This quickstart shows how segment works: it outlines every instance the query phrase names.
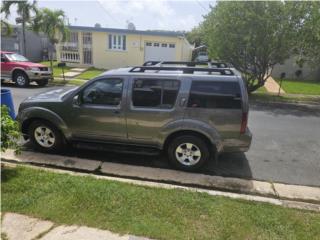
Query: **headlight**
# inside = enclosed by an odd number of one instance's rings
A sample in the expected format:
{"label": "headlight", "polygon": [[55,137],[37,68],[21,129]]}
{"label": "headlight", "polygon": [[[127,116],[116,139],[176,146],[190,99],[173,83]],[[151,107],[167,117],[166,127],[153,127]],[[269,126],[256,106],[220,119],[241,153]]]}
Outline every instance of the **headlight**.
{"label": "headlight", "polygon": [[31,70],[34,71],[40,71],[40,69],[36,67],[31,67]]}

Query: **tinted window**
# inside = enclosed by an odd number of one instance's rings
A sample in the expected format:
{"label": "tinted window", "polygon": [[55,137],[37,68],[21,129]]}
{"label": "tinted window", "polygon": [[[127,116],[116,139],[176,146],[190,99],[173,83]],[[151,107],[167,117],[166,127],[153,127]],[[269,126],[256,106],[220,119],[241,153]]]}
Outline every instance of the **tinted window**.
{"label": "tinted window", "polygon": [[241,93],[239,84],[236,82],[208,82],[194,81],[192,84],[188,103],[188,107],[197,108],[241,108]]}
{"label": "tinted window", "polygon": [[84,90],[82,94],[82,102],[85,104],[89,104],[110,105],[115,106],[120,104],[121,100],[122,94],[123,81],[120,79],[103,79],[94,82],[86,88]]}
{"label": "tinted window", "polygon": [[166,109],[173,107],[175,103],[179,89],[179,82],[176,80],[168,80],[146,79],[138,79],[134,81],[132,102],[133,100],[133,106],[142,107],[167,108]]}

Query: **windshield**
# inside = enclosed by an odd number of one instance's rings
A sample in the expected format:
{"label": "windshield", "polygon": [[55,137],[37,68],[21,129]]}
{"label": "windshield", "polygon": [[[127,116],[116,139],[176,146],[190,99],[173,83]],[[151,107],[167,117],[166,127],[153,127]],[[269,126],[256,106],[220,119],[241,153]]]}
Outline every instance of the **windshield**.
{"label": "windshield", "polygon": [[13,53],[7,54],[9,53],[5,54],[5,55],[10,61],[19,62],[28,62],[29,60],[23,56],[15,53]]}

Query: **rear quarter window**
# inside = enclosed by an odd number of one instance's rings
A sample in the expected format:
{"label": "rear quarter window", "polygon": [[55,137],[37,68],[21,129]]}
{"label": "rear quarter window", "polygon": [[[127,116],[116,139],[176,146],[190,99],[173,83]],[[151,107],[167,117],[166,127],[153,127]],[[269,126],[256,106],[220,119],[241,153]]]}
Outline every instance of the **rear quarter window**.
{"label": "rear quarter window", "polygon": [[241,108],[241,93],[240,86],[238,82],[229,82],[219,81],[215,82],[203,81],[193,81],[190,92],[188,103],[188,108],[209,108],[213,109],[216,108],[239,109]]}

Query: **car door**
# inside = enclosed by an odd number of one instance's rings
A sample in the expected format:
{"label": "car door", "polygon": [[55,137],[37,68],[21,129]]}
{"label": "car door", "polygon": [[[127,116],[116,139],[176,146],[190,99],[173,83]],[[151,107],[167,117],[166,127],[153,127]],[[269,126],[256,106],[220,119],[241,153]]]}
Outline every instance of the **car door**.
{"label": "car door", "polygon": [[5,77],[9,77],[10,75],[11,69],[12,67],[10,63],[7,58],[6,58],[4,54],[1,54],[1,76]]}
{"label": "car door", "polygon": [[128,88],[128,99],[127,120],[128,140],[130,141],[137,142],[149,145],[154,145],[158,143],[158,138],[162,131],[169,123],[179,119],[183,119],[183,111],[180,110],[179,104],[176,104],[180,87],[181,87],[181,82],[176,76],[166,77],[156,76],[158,77],[133,77],[130,81]]}
{"label": "car door", "polygon": [[125,93],[124,89],[125,85],[125,79],[114,77],[106,77],[94,81],[85,87],[74,97],[78,101],[73,101],[72,106],[71,113],[69,116],[65,116],[64,119],[68,119],[67,123],[72,132],[72,136],[76,139],[93,140],[123,140],[127,139],[127,133],[124,109],[125,99]]}

